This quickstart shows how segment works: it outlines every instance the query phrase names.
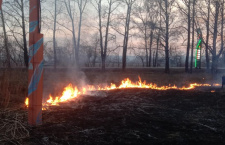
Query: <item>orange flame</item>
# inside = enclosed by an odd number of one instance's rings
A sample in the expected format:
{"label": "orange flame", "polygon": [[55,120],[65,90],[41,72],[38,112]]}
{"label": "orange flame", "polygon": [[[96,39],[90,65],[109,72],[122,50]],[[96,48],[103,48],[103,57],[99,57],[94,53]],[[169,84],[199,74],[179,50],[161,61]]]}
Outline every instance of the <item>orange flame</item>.
{"label": "orange flame", "polygon": [[215,90],[211,90],[211,93],[215,93]]}
{"label": "orange flame", "polygon": [[29,108],[28,107],[29,103],[29,99],[28,96],[25,100],[25,107]]}
{"label": "orange flame", "polygon": [[[147,85],[146,81],[142,81],[140,77],[139,76],[139,81],[135,82],[136,83],[132,82],[129,78],[127,78],[121,81],[121,84],[118,86],[112,83],[110,86],[103,86],[105,87],[89,85],[79,90],[77,87],[73,87],[72,84],[70,84],[66,87],[65,87],[63,92],[61,96],[56,96],[54,100],[52,96],[50,93],[49,98],[44,104],[43,102],[43,106],[53,106],[58,105],[63,102],[67,102],[72,100],[76,98],[80,95],[85,94],[90,91],[112,90],[118,89],[133,88],[143,88],[147,89],[164,90],[174,89],[179,90],[190,90],[196,88],[194,87],[206,86],[204,87],[211,86],[210,84],[199,84],[195,83],[191,84],[187,87],[180,87],[180,88],[174,85],[172,87],[171,85],[167,86],[162,86],[158,87],[157,85],[152,83],[148,84]],[[220,86],[220,84],[213,84],[216,86]]]}

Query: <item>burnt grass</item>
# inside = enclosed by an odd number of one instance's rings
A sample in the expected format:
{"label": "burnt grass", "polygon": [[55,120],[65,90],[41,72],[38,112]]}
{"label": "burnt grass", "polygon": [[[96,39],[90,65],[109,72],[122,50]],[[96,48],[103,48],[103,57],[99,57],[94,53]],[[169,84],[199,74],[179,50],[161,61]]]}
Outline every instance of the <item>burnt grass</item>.
{"label": "burnt grass", "polygon": [[43,112],[43,125],[32,129],[30,138],[25,143],[40,144],[104,144],[108,145],[121,144],[174,144],[172,145],[180,144],[184,145],[193,144],[225,144],[225,98],[219,92],[212,93],[208,90],[196,90],[184,91],[172,90],[162,91],[142,89],[127,89],[123,90],[117,90],[102,92],[95,96],[83,96],[82,99],[76,100],[68,104],[63,104],[59,107],[49,108],[49,110]]}
{"label": "burnt grass", "polygon": [[[14,121],[8,123],[10,127],[5,126],[2,129],[0,125],[0,144],[49,145],[116,145],[120,144],[141,145],[161,144],[164,145],[188,145],[192,144],[213,145],[225,145],[225,89],[209,87],[199,87],[193,90],[184,91],[176,90],[169,90],[165,91],[144,89],[132,89],[92,92],[88,95],[80,97],[68,103],[62,104],[59,106],[49,108],[43,111],[43,125],[35,127],[31,127],[27,125],[27,110],[22,107],[17,111],[12,110],[11,118],[0,118],[0,124],[7,124],[3,121],[13,119]],[[108,70],[102,73],[99,69],[87,69],[80,72],[74,71],[70,69],[59,69],[56,71],[49,69],[45,69],[44,76],[44,100],[50,92],[54,96],[60,94],[64,87],[70,83],[77,85],[90,84],[98,84],[103,83],[107,84],[114,83],[118,85],[122,79],[128,77],[133,81],[137,81],[139,76],[144,80],[158,84],[159,86],[163,85],[174,84],[182,86],[195,82],[200,83],[211,83],[213,79],[216,83],[220,83],[221,77],[225,72],[220,72],[215,79],[209,73],[203,70],[195,70],[194,74],[184,74],[182,69],[171,69],[171,74],[165,74],[163,69],[130,69],[129,71],[123,72],[117,69]],[[9,78],[9,90],[11,94],[8,110],[17,106],[23,106],[27,90],[27,72],[23,70],[22,71],[14,70]],[[14,125],[18,121],[23,123],[20,128]],[[15,138],[15,131],[19,137]],[[15,116],[21,116],[20,120]],[[29,131],[28,138],[26,132]],[[4,117],[8,115],[0,115]],[[2,138],[5,139],[1,142]],[[215,92],[210,91],[215,90]]]}

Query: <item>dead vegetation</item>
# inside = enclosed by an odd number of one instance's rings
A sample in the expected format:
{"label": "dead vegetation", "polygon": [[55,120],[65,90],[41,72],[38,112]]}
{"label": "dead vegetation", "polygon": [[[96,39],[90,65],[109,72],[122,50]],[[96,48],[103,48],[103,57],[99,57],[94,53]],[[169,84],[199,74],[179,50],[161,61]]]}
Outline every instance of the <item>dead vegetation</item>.
{"label": "dead vegetation", "polygon": [[29,142],[34,142],[38,144],[107,144],[111,145],[116,144],[183,144],[225,144],[225,126],[224,124],[225,120],[225,98],[218,92],[212,93],[208,90],[201,91],[197,90],[187,91],[170,90],[166,91],[161,91],[142,89],[128,89],[124,90],[117,90],[106,92],[102,92],[95,96],[84,96],[78,100],[71,102],[68,104],[63,104],[59,107],[54,107],[44,112],[43,117],[44,122],[43,126],[35,128],[32,132]]}
{"label": "dead vegetation", "polygon": [[9,83],[9,76],[8,71],[4,71],[2,75],[1,77],[0,75],[0,104],[1,108],[5,108],[9,106],[8,105],[10,100]]}
{"label": "dead vegetation", "polygon": [[3,144],[23,144],[22,141],[22,139],[28,138],[30,136],[29,133],[29,128],[26,120],[27,118],[26,111],[24,110],[14,109],[10,109],[1,110],[0,113],[0,143]]}
{"label": "dead vegetation", "polygon": [[[43,112],[43,125],[38,127],[32,128],[27,125],[27,112],[23,107],[23,103],[26,96],[27,88],[27,74],[25,70],[14,71],[10,73],[5,73],[1,72],[0,93],[10,95],[1,95],[0,100],[4,105],[1,104],[0,119],[0,144],[76,144],[107,144],[111,145],[116,144],[174,144],[172,145],[180,144],[184,145],[189,144],[215,144],[219,145],[225,144],[225,124],[225,91],[219,88],[200,88],[190,91],[181,91],[175,90],[161,91],[142,89],[134,89],[118,90],[99,92],[91,92],[89,96],[84,96],[67,104],[63,104],[59,107],[53,107]],[[60,69],[56,71],[46,69],[44,76],[44,98],[50,93],[59,94],[61,89],[69,83],[72,83],[81,85],[86,84],[113,83],[118,84],[124,78],[128,77],[135,82],[139,76],[148,82],[152,82],[159,85],[176,84],[181,86],[187,84],[195,82],[202,83],[208,83],[212,82],[210,75],[204,72],[196,73],[197,75],[184,74],[178,71],[170,75],[164,73],[159,70],[132,70],[124,73],[120,71],[116,70],[107,71],[103,73],[98,70],[85,70],[82,72]],[[215,83],[220,83],[220,73]],[[215,89],[215,92],[210,92]]]}

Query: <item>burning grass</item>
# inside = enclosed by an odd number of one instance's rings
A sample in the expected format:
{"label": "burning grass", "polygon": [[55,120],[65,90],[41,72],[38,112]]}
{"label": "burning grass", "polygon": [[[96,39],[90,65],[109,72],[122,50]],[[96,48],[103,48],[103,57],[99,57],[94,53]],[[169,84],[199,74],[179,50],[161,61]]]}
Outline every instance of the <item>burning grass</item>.
{"label": "burning grass", "polygon": [[[140,77],[138,77],[139,79],[139,81],[135,82],[133,82],[128,78],[122,80],[120,84],[121,85],[116,86],[116,84],[111,83],[111,85],[107,86],[98,85],[96,86],[92,85],[88,85],[79,89],[78,88],[77,86],[73,87],[72,84],[70,84],[66,87],[64,89],[61,96],[58,96],[52,97],[51,93],[49,96],[49,100],[48,98],[47,101],[43,103],[44,111],[47,107],[52,106],[59,105],[60,103],[72,101],[78,97],[82,95],[85,95],[90,94],[91,91],[105,91],[121,89],[130,89],[132,88],[137,89],[135,88],[144,89],[163,90],[169,90],[173,89],[178,90],[189,90],[194,89],[197,87],[203,87],[222,86],[219,84],[212,84],[214,85],[207,84],[203,84],[193,83],[186,87],[185,86],[181,87],[177,87],[176,85],[162,86],[160,86],[160,87],[155,84],[151,83],[146,83],[146,81],[142,81]],[[28,105],[28,99],[27,97],[25,103],[27,107]]]}
{"label": "burning grass", "polygon": [[[46,69],[44,76],[44,91],[45,100],[49,99],[49,93],[52,94],[52,102],[58,96],[60,100],[64,87],[71,83],[70,87],[78,92],[78,97],[70,102],[59,103],[60,106],[50,106],[47,110],[43,110],[43,125],[35,128],[30,128],[27,124],[27,117],[26,110],[21,109],[25,96],[27,82],[26,71],[12,72],[9,78],[9,82],[8,91],[10,92],[9,111],[3,108],[0,112],[1,117],[0,120],[0,144],[99,144],[141,144],[211,144],[224,145],[225,127],[224,123],[225,121],[225,92],[217,87],[199,87],[189,90],[181,90],[177,89],[165,90],[150,89],[146,88],[138,89],[137,87],[122,89],[118,89],[121,84],[121,80],[128,77],[130,81],[138,84],[137,75],[147,82],[151,82],[159,87],[164,86],[169,86],[169,84],[176,84],[178,89],[185,85],[188,89],[189,84],[195,83],[212,85],[212,79],[210,75],[202,72],[193,75],[176,72],[169,75],[163,73],[163,70],[135,70],[124,72],[113,70],[109,72],[102,72],[94,70],[86,70],[83,72],[79,72],[71,70],[60,70],[54,71]],[[98,91],[100,83],[104,89],[110,82],[116,85],[115,89]],[[88,89],[84,90],[82,86],[88,86],[87,84],[94,86],[96,91],[90,91],[88,94]],[[219,79],[213,83],[220,83],[220,73],[217,78]],[[13,109],[10,107],[18,105],[20,109]],[[20,87],[15,86],[19,84]]]}

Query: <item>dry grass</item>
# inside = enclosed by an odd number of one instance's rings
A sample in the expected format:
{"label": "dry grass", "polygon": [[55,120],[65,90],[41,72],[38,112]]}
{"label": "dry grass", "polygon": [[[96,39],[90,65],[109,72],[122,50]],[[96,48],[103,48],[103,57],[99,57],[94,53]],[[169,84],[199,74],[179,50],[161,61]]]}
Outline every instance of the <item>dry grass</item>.
{"label": "dry grass", "polygon": [[5,71],[4,71],[2,76],[0,78],[0,104],[2,108],[7,108],[9,104],[10,98],[9,83],[9,75],[7,70]]}
{"label": "dry grass", "polygon": [[[197,71],[193,74],[184,74],[182,70],[175,70],[170,73],[172,74],[165,74],[163,69],[143,69],[145,70],[139,69],[129,70],[125,72],[117,69],[108,70],[105,72],[101,72],[98,68],[97,70],[87,69],[81,71],[77,71],[72,69],[58,69],[55,71],[51,69],[46,69],[44,73],[44,97],[48,96],[49,93],[61,93],[61,89],[63,89],[69,83],[80,86],[87,84],[100,84],[104,83],[108,84],[112,83],[119,84],[122,79],[129,77],[133,81],[137,81],[139,76],[144,80],[145,80],[149,83],[155,83],[161,85],[175,84],[180,86],[195,82],[200,83],[220,83],[220,79],[223,74],[219,73],[214,81],[211,75],[203,71],[197,72]],[[24,105],[25,98],[27,95],[27,71],[22,69],[13,69],[10,71],[0,70],[0,131],[0,144],[22,144],[22,142],[31,136],[32,138],[32,133],[28,132],[31,130],[27,124],[27,111],[20,108]],[[139,107],[138,111],[148,115],[149,112],[146,112],[143,108]],[[203,124],[198,124],[206,129],[208,128],[212,130],[211,126]],[[132,100],[130,97],[128,101],[127,99],[122,106],[126,106],[127,102]],[[87,107],[91,107],[88,104]],[[82,112],[82,115],[86,111]],[[111,101],[107,99],[106,101]],[[60,118],[58,116],[57,120]],[[134,95],[130,95],[131,97]]]}
{"label": "dry grass", "polygon": [[14,69],[10,70],[0,70],[0,103],[1,107],[0,108],[6,108],[8,107],[10,108],[16,104],[20,103],[19,104],[23,103],[25,98],[27,95],[27,74],[26,70],[20,69]]}
{"label": "dry grass", "polygon": [[21,144],[22,139],[28,138],[30,136],[29,132],[29,128],[26,121],[27,115],[25,110],[21,111],[18,111],[18,108],[14,109],[5,109],[0,111],[0,144]]}
{"label": "dry grass", "polygon": [[29,137],[29,132],[27,122],[27,115],[26,110],[21,110],[21,106],[23,106],[23,103],[26,96],[27,90],[27,73],[25,70],[17,69],[12,69],[10,70],[0,70],[0,144],[21,144],[22,139]]}

